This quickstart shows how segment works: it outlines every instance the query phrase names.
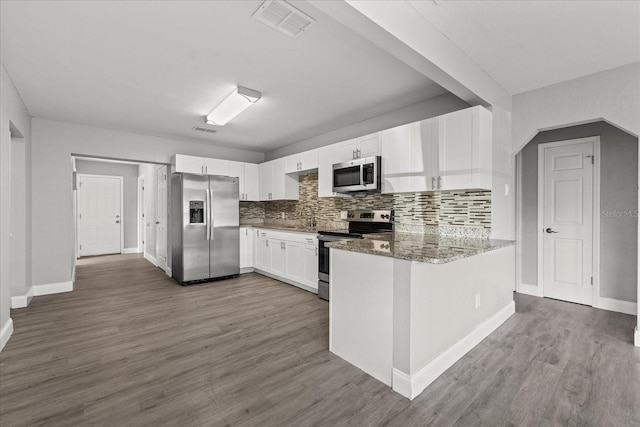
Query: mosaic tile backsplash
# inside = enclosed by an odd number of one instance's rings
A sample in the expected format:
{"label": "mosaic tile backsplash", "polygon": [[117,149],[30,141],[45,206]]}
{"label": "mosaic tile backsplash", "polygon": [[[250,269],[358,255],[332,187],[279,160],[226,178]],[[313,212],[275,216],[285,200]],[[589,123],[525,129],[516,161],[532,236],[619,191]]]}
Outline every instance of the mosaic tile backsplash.
{"label": "mosaic tile backsplash", "polygon": [[262,224],[307,226],[310,218],[315,217],[318,229],[346,229],[347,223],[340,220],[340,211],[362,209],[394,209],[396,228],[405,231],[428,232],[439,227],[466,227],[486,229],[487,235],[491,225],[491,191],[443,191],[435,193],[404,193],[394,194],[364,193],[346,197],[318,198],[318,174],[313,174],[299,176],[299,201],[240,202],[241,225],[257,225]]}

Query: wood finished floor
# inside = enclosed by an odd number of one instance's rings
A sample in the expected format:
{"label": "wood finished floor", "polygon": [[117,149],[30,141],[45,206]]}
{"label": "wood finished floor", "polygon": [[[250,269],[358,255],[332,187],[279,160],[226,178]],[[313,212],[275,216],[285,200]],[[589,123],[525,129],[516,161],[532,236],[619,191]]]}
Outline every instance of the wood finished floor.
{"label": "wood finished floor", "polygon": [[328,351],[328,305],[310,293],[253,273],[230,280],[182,288],[138,255],[120,255],[83,259],[79,264],[73,293],[36,297],[27,309],[12,310],[15,332],[0,356],[0,426],[161,426],[313,426],[317,425],[392,426],[458,425],[517,426],[640,426],[640,350],[630,344],[635,317],[546,299],[516,295],[516,314],[411,402]]}

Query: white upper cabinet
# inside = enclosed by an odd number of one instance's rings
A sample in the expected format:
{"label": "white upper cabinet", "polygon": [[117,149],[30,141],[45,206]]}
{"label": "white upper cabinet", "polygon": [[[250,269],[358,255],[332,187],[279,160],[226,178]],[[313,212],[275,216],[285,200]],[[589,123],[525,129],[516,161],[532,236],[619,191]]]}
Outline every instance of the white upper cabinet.
{"label": "white upper cabinet", "polygon": [[229,161],[227,160],[216,159],[185,155],[177,154],[172,158],[172,163],[174,166],[176,172],[190,173],[208,175],[214,175],[229,176]]}
{"label": "white upper cabinet", "polygon": [[468,189],[491,189],[492,183],[492,113],[481,106],[477,106],[454,112],[438,117],[438,142],[437,146],[438,170],[436,181],[437,188],[443,190]]}
{"label": "white upper cabinet", "polygon": [[210,175],[230,176],[229,173],[229,161],[227,160],[208,158],[204,158],[204,162],[205,174]]}
{"label": "white upper cabinet", "polygon": [[272,182],[273,172],[273,161],[272,161],[259,164],[259,199],[262,201],[271,200],[272,198],[273,186]]}
{"label": "white upper cabinet", "polygon": [[372,134],[356,138],[356,154],[355,158],[364,158],[368,157],[381,155],[381,144],[380,131]]}
{"label": "white upper cabinet", "polygon": [[318,149],[313,149],[305,152],[296,154],[286,157],[286,173],[306,172],[307,171],[313,170],[318,168]]}
{"label": "white upper cabinet", "polygon": [[259,167],[260,187],[260,200],[266,201],[269,200],[298,200],[298,177],[285,174],[286,164],[286,159],[282,158],[260,164]]}
{"label": "white upper cabinet", "polygon": [[[333,185],[333,164],[351,160],[355,154],[356,146],[356,139],[350,140],[330,145],[319,149],[318,182],[318,197],[333,197],[339,194],[332,191]],[[339,195],[345,196],[343,193]]]}
{"label": "white upper cabinet", "polygon": [[204,163],[204,158],[200,157],[176,154],[172,159],[172,163],[175,169],[174,171],[184,173],[205,174]]}
{"label": "white upper cabinet", "polygon": [[[427,188],[419,190],[417,186],[412,186],[413,183],[411,179],[414,175],[424,174],[423,162],[417,161],[413,161],[412,156],[414,151],[422,151],[421,129],[420,122],[417,122],[385,130],[380,132],[382,153],[381,169],[383,173],[382,178],[382,193],[397,193],[413,191],[426,191]],[[423,153],[415,153],[420,155]]]}
{"label": "white upper cabinet", "polygon": [[491,113],[482,107],[478,106],[437,117],[397,127],[380,132],[382,148],[382,193],[420,192],[438,190],[491,189],[492,174],[491,169],[492,144],[491,139]]}
{"label": "white upper cabinet", "polygon": [[249,201],[260,201],[259,192],[259,165],[252,163],[245,163],[245,182],[244,186],[245,198],[244,200]]}
{"label": "white upper cabinet", "polygon": [[230,161],[229,164],[229,176],[235,177],[239,177],[239,199],[242,201],[259,201],[259,189],[258,168],[258,164]]}

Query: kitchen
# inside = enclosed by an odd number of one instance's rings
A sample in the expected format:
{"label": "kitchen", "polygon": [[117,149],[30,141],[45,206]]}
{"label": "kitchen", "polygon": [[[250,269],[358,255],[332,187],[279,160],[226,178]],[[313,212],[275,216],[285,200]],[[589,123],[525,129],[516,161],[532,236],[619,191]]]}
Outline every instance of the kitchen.
{"label": "kitchen", "polygon": [[[443,94],[426,100],[414,99],[405,101],[414,104],[400,105],[390,113],[378,115],[371,109],[359,117],[355,115],[338,122],[322,136],[298,136],[290,146],[275,148],[266,159],[262,153],[249,151],[227,145],[212,146],[191,141],[177,141],[171,138],[128,131],[133,125],[116,128],[84,122],[77,118],[73,120],[62,120],[40,112],[32,119],[23,120],[14,114],[13,122],[31,144],[30,181],[34,188],[33,207],[28,213],[33,235],[30,256],[32,265],[30,282],[37,286],[72,282],[73,273],[73,249],[68,237],[72,230],[70,205],[59,200],[67,200],[72,178],[68,171],[70,154],[79,154],[118,159],[153,161],[169,165],[171,155],[183,153],[194,156],[252,163],[256,164],[363,136],[380,131],[438,116],[468,107],[470,103],[460,99],[459,81],[465,78],[460,71],[449,71],[458,76],[457,82],[448,82],[449,90],[457,91],[458,96]],[[629,105],[634,106],[633,91],[620,90],[613,82],[627,79],[636,72],[632,66],[623,68],[568,84],[567,90],[578,92],[584,88],[608,88],[618,101],[591,103],[581,101],[582,109],[575,109],[576,98],[555,98],[553,94],[543,91],[514,97],[514,111],[503,107],[501,92],[489,83],[484,86],[484,94],[492,105],[493,140],[491,202],[483,208],[490,210],[491,238],[514,240],[515,161],[511,156],[512,145],[522,144],[533,130],[603,117],[613,121],[637,134],[633,107],[620,111],[612,106],[620,100],[630,99]],[[264,204],[265,220],[282,221],[282,211],[286,220],[307,221],[311,215],[308,209],[296,209],[291,201],[254,202]],[[330,217],[323,217],[324,198],[319,198],[314,213],[316,220],[338,220],[338,212],[351,208],[348,202],[335,198],[334,202],[338,207]],[[378,208],[368,203],[357,205],[371,196],[355,196],[353,209]],[[531,108],[541,100],[553,100],[554,111]],[[388,200],[397,196],[380,195],[371,199],[389,209]],[[45,212],[52,215],[59,227],[47,227],[43,217]],[[8,60],[2,59],[16,85],[20,85],[20,75],[11,72]],[[250,109],[240,117],[239,124],[257,115]],[[427,212],[418,226],[425,228],[430,225]],[[3,89],[11,85],[3,70]],[[420,196],[402,196],[422,202],[425,193]],[[513,117],[514,143],[511,142],[511,113]],[[301,181],[312,180],[312,174],[299,177]],[[253,85],[265,93],[264,101],[269,102],[264,87]],[[335,10],[333,17],[342,18],[340,10]],[[368,10],[369,19],[374,19],[375,11]],[[244,210],[259,210],[261,206],[251,206]],[[580,111],[581,116],[576,118],[572,111]],[[311,33],[301,35],[300,42]],[[398,38],[405,39],[399,29]],[[241,202],[241,207],[253,202]],[[8,312],[3,305],[3,317]],[[424,45],[417,50],[424,53]],[[318,9],[323,6],[312,2]],[[322,27],[320,23],[311,29]],[[25,100],[32,95],[24,94]],[[407,216],[414,214],[408,209]],[[396,216],[401,210],[395,209]]]}

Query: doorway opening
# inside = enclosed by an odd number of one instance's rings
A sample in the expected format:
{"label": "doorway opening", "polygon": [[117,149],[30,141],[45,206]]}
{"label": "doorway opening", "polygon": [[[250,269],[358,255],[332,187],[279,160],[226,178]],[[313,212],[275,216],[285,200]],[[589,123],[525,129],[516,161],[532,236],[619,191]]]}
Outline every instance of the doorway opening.
{"label": "doorway opening", "polygon": [[[74,218],[76,234],[76,260],[80,257],[114,253],[129,254],[138,254],[170,275],[170,256],[167,247],[169,243],[168,224],[168,204],[170,186],[166,185],[168,165],[119,159],[112,159],[82,155],[72,155],[72,165],[74,176],[73,198],[74,202]],[[120,232],[120,238],[116,239],[115,227]],[[117,199],[120,199],[119,214],[117,210]],[[118,241],[117,249],[114,240]]]}
{"label": "doorway opening", "polygon": [[516,156],[518,189],[517,214],[518,225],[517,292],[579,303],[603,309],[637,315],[638,245],[638,138],[604,121],[539,132]]}

